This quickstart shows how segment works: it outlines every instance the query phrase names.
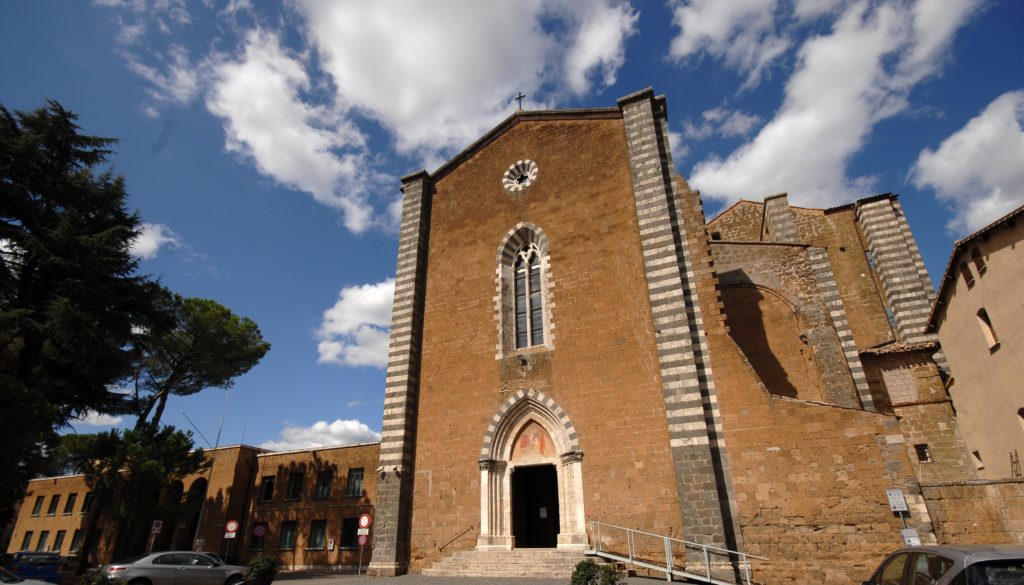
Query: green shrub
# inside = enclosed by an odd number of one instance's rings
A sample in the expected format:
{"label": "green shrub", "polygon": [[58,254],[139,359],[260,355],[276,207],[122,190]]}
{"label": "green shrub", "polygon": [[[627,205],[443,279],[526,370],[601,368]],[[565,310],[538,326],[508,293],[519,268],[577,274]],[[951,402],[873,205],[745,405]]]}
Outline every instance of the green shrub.
{"label": "green shrub", "polygon": [[608,564],[599,564],[590,559],[586,559],[578,563],[571,577],[571,585],[616,585],[622,582],[622,574],[614,565]]}
{"label": "green shrub", "polygon": [[276,575],[276,563],[272,557],[258,556],[251,559],[248,564],[247,580],[272,580]]}

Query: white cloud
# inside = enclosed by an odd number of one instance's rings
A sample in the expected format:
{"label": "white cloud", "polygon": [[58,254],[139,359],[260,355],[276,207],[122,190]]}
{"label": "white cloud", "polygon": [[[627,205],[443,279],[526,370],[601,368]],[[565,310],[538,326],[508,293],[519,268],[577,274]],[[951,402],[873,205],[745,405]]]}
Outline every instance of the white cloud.
{"label": "white cloud", "polygon": [[722,107],[703,111],[702,116],[702,122],[698,125],[687,119],[683,124],[684,134],[686,138],[694,140],[701,140],[717,134],[722,137],[734,137],[747,135],[762,119],[758,116],[738,111],[732,111]]}
{"label": "white cloud", "polygon": [[[613,81],[624,60],[624,41],[633,31],[637,15],[623,3],[609,0],[580,7],[565,1],[478,2],[397,0],[392,2],[325,2],[298,0],[311,34],[337,89],[338,101],[377,121],[393,133],[398,151],[428,159],[439,150],[461,149],[514,110],[513,95],[522,90],[536,106],[545,84],[577,93],[588,91],[595,71],[602,85]],[[567,30],[557,36],[545,30],[541,19],[547,17],[558,18]]]}
{"label": "white cloud", "polygon": [[238,60],[216,56],[210,63],[214,81],[207,103],[208,109],[225,120],[226,148],[251,160],[261,172],[291,188],[308,192],[319,202],[343,211],[345,227],[359,234],[373,224],[373,210],[366,200],[366,188],[376,177],[366,171],[365,140],[361,132],[336,110],[304,102],[300,94],[312,88],[302,60],[282,47],[277,36],[271,32],[256,30],[247,34],[243,56]]}
{"label": "white cloud", "polygon": [[393,277],[379,283],[345,287],[340,291],[338,301],[324,313],[322,323],[317,331],[319,362],[340,365],[386,367],[391,316],[395,282]]}
{"label": "white cloud", "polygon": [[155,258],[162,247],[180,248],[184,242],[178,234],[164,224],[142,223],[142,228],[131,249],[132,256],[142,259],[148,259]]}
{"label": "white cloud", "polygon": [[[138,57],[128,52],[122,53],[128,64],[129,69],[150,83],[150,87],[146,90],[152,99],[159,104],[168,103],[186,105],[192,102],[200,92],[200,81],[195,67],[190,61],[187,49],[180,45],[173,45],[168,49],[166,61],[164,65],[166,72],[162,72],[157,68],[147,65],[140,61]],[[156,109],[151,109],[152,115],[156,115]]]}
{"label": "white cloud", "polygon": [[307,427],[297,426],[285,422],[285,428],[281,431],[279,440],[266,441],[259,446],[263,448],[278,451],[283,451],[362,443],[376,442],[380,440],[380,433],[374,431],[366,424],[357,420],[345,420],[337,419],[330,423],[319,421]]}
{"label": "white cloud", "polygon": [[692,0],[685,2],[678,0],[672,3],[673,23],[681,30],[671,42],[670,57],[681,61],[703,52],[724,60],[726,64],[748,76],[743,86],[748,88],[757,85],[772,62],[784,54],[791,44],[787,37],[776,32],[775,15],[778,11],[778,0]]}
{"label": "white cloud", "polygon": [[926,148],[921,152],[912,171],[913,182],[918,188],[932,187],[940,198],[953,209],[955,216],[948,226],[951,231],[960,234],[974,231],[1018,207],[1024,203],[1024,104],[1024,90],[1002,94],[962,128],[948,137],[934,150]]}
{"label": "white cloud", "polygon": [[114,416],[106,414],[101,414],[94,411],[90,411],[80,417],[72,420],[73,422],[89,426],[114,426],[119,424],[123,421],[123,417],[119,416]]}
{"label": "white cloud", "polygon": [[589,91],[591,86],[590,77],[595,69],[600,75],[600,89],[615,84],[617,73],[625,62],[625,41],[634,34],[639,14],[627,3],[616,4],[604,2],[567,2],[562,6],[569,9],[569,19],[575,23],[576,29],[573,40],[565,58],[566,77],[570,90],[579,95]]}
{"label": "white cloud", "polygon": [[712,158],[698,163],[691,174],[691,183],[708,197],[726,201],[780,191],[789,191],[792,200],[802,205],[832,205],[870,191],[875,177],[846,177],[846,166],[853,155],[862,149],[875,124],[906,109],[908,92],[921,80],[936,73],[942,57],[958,27],[963,25],[977,0],[944,0],[943,6],[961,19],[944,23],[942,35],[933,30],[923,36],[921,20],[932,12],[900,2],[875,3],[859,2],[850,4],[835,22],[829,34],[809,38],[799,50],[796,71],[786,84],[786,99],[774,118],[751,140],[724,159]]}

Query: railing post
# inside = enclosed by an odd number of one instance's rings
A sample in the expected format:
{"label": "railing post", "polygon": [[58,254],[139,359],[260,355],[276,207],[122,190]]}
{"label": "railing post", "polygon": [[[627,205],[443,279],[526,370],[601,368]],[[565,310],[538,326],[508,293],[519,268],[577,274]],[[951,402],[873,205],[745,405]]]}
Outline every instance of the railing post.
{"label": "railing post", "polygon": [[702,545],[705,567],[708,581],[710,582],[711,578],[711,570],[709,554],[708,549],[706,545]]}
{"label": "railing post", "polygon": [[633,562],[634,558],[634,540],[633,533],[631,529],[627,529],[627,538],[629,558],[631,563]]}
{"label": "railing post", "polygon": [[747,557],[744,553],[741,558],[744,564],[744,571],[747,585],[751,584],[751,570],[750,563],[747,559]]}
{"label": "railing post", "polygon": [[667,582],[672,582],[672,573],[673,565],[671,547],[671,542],[669,538],[663,536],[663,540],[666,558],[666,578]]}

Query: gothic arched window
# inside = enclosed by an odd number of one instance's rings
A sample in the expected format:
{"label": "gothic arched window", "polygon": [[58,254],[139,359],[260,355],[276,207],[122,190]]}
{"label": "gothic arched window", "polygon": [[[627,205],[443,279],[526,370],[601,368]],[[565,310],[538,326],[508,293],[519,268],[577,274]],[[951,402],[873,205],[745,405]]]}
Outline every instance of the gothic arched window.
{"label": "gothic arched window", "polygon": [[539,252],[535,244],[531,243],[525,245],[517,252],[514,267],[515,323],[516,349],[543,344],[544,340],[543,325],[543,305],[541,281],[541,270]]}
{"label": "gothic arched window", "polygon": [[498,249],[497,260],[498,264],[497,279],[498,293],[495,299],[496,316],[499,338],[496,357],[500,359],[521,350],[542,347],[553,349],[553,328],[552,315],[551,278],[547,237],[541,229],[533,224],[521,223],[507,233]]}

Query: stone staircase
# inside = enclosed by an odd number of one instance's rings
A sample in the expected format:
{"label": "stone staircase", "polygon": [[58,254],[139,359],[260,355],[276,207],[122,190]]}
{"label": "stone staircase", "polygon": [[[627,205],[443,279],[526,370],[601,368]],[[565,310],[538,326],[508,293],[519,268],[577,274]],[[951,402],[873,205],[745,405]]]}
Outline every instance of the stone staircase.
{"label": "stone staircase", "polygon": [[582,550],[542,548],[484,551],[474,549],[459,551],[435,563],[432,567],[423,570],[421,574],[431,576],[504,577],[539,578],[569,578],[578,563],[585,558]]}

